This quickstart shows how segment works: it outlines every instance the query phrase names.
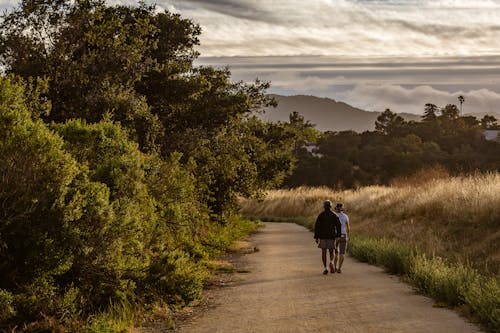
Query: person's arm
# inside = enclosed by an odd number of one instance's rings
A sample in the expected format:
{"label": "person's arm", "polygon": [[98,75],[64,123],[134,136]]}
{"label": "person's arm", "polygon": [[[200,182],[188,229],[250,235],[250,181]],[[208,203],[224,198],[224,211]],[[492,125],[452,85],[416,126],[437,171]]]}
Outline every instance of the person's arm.
{"label": "person's arm", "polygon": [[337,233],[336,237],[339,238],[341,237],[341,224],[340,219],[337,215],[336,218],[336,233]]}
{"label": "person's arm", "polygon": [[319,220],[319,216],[318,216],[314,225],[314,238],[316,242],[319,242],[319,240],[317,236],[317,229],[319,228],[317,228]]}
{"label": "person's arm", "polygon": [[350,235],[350,227],[349,218],[347,216],[346,228],[347,236],[349,239]]}

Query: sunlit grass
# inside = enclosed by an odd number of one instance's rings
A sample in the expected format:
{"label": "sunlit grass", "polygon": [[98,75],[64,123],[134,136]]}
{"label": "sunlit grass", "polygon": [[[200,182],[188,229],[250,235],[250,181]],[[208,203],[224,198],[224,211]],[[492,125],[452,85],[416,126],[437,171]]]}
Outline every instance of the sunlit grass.
{"label": "sunlit grass", "polygon": [[498,245],[500,241],[500,174],[494,173],[462,177],[432,178],[420,183],[409,180],[407,186],[400,182],[397,186],[375,186],[363,187],[355,190],[335,191],[328,188],[314,188],[302,187],[290,190],[281,190],[271,191],[263,201],[242,201],[242,211],[243,215],[271,218],[289,218],[314,219],[322,209],[322,202],[327,199],[334,202],[341,201],[346,205],[346,211],[350,216],[353,233],[363,234],[374,237],[383,237],[402,241],[419,247],[420,250],[431,255],[438,254],[454,261],[469,262],[484,272],[497,273],[499,269],[500,251]]}
{"label": "sunlit grass", "polygon": [[343,202],[350,217],[352,234],[349,252],[361,261],[384,266],[389,272],[404,275],[419,291],[436,299],[440,306],[467,306],[471,315],[493,332],[500,332],[500,281],[498,277],[500,258],[500,173],[480,174],[470,176],[450,177],[438,171],[398,180],[391,186],[370,186],[353,190],[337,191],[327,188],[314,188],[302,187],[290,190],[278,190],[269,192],[267,197],[261,201],[242,200],[242,213],[264,221],[295,222],[312,229],[317,214],[322,211],[322,202],[327,199],[336,202]]}

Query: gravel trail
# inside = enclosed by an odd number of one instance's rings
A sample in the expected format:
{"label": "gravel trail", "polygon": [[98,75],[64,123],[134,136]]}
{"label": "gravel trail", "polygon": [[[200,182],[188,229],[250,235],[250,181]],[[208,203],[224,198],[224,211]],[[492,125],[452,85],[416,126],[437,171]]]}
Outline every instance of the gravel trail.
{"label": "gravel trail", "polygon": [[450,309],[434,308],[432,300],[416,294],[407,284],[400,282],[398,278],[387,274],[380,268],[361,263],[347,256],[344,265],[342,273],[323,275],[320,252],[312,238],[312,234],[303,227],[289,223],[267,223],[264,229],[252,236],[252,240],[258,248],[258,252],[246,255],[243,259],[250,273],[237,275],[236,280],[225,287],[219,289],[210,297],[208,308],[182,323],[176,331],[184,333],[209,332],[287,332],[348,332],[452,332],[456,333],[480,332],[479,328],[471,324]]}

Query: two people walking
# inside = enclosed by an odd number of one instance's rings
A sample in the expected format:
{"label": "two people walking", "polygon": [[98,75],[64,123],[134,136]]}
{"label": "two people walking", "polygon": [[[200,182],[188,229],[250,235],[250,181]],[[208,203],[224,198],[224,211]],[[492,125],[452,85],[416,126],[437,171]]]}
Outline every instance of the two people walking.
{"label": "two people walking", "polygon": [[[324,268],[323,274],[328,274],[328,267],[331,273],[341,273],[349,235],[350,232],[348,215],[343,212],[344,208],[342,203],[338,203],[335,208],[335,213],[332,209],[332,204],[330,200],[326,200],[323,204],[324,210],[317,217],[314,229],[314,238],[319,247],[322,251],[322,260]],[[327,268],[327,250],[329,253],[330,262]]]}

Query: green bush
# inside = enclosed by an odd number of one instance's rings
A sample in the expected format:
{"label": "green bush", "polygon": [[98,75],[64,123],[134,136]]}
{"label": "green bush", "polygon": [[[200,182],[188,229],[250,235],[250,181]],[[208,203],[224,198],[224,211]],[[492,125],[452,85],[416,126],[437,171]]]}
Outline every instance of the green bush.
{"label": "green bush", "polygon": [[56,204],[65,194],[68,188],[80,171],[77,162],[62,149],[63,140],[48,129],[39,121],[33,121],[23,98],[23,87],[12,83],[4,76],[0,81],[0,155],[2,159],[0,166],[0,202],[2,202],[2,211],[0,227],[0,277],[0,288],[11,289],[21,285],[28,284],[38,277],[57,275],[66,272],[72,264],[71,243],[67,240],[72,238],[71,226],[65,223],[63,209]]}
{"label": "green bush", "polygon": [[207,271],[202,265],[196,264],[186,253],[176,250],[166,254],[150,266],[148,277],[148,289],[150,293],[156,296],[163,294],[168,296],[167,302],[172,303],[177,303],[181,302],[187,304],[200,296],[204,280],[207,276]]}
{"label": "green bush", "polygon": [[468,288],[464,290],[464,297],[465,301],[479,318],[484,322],[495,332],[500,332],[500,281],[497,276],[490,278],[481,278],[478,283],[471,284]]}
{"label": "green bush", "polygon": [[404,245],[384,239],[372,239],[360,236],[356,236],[351,239],[349,253],[361,261],[384,266],[389,272],[399,274],[406,274],[410,283],[414,285],[419,291],[434,298],[438,301],[443,302],[450,306],[467,304],[473,314],[477,316],[483,324],[495,332],[500,332],[500,280],[496,277],[487,277],[480,274],[477,270],[459,263],[455,264],[448,263],[440,257],[433,257],[429,258]]}
{"label": "green bush", "polygon": [[420,256],[415,259],[408,276],[418,289],[424,293],[432,296],[438,300],[445,302],[450,305],[457,305],[465,303],[464,294],[465,290],[469,288],[478,281],[479,277],[478,273],[472,269],[459,264],[453,266],[446,263],[443,259],[438,257],[428,258],[424,256]]}
{"label": "green bush", "polygon": [[11,293],[5,290],[0,289],[0,323],[9,319],[14,316],[16,312],[13,306],[14,297]]}
{"label": "green bush", "polygon": [[415,250],[407,246],[402,245],[396,242],[385,239],[372,239],[361,236],[353,236],[350,241],[350,253],[359,260],[365,262],[372,264],[378,264],[384,266],[389,273],[396,274],[404,274],[408,272],[413,263],[416,252]]}
{"label": "green bush", "polygon": [[134,308],[131,304],[143,304],[156,301],[180,304],[186,304],[199,297],[207,272],[203,261],[218,254],[235,240],[256,228],[254,223],[230,215],[224,224],[210,220],[210,212],[195,174],[196,166],[191,159],[182,164],[180,153],[165,159],[154,153],[146,154],[140,151],[137,144],[129,139],[129,134],[117,123],[106,120],[91,125],[77,119],[48,127],[38,119],[41,108],[32,101],[27,104],[25,87],[2,76],[0,84],[0,192],[2,207],[0,221],[0,327],[9,329],[22,324],[27,331],[82,330],[96,330],[128,326]]}

